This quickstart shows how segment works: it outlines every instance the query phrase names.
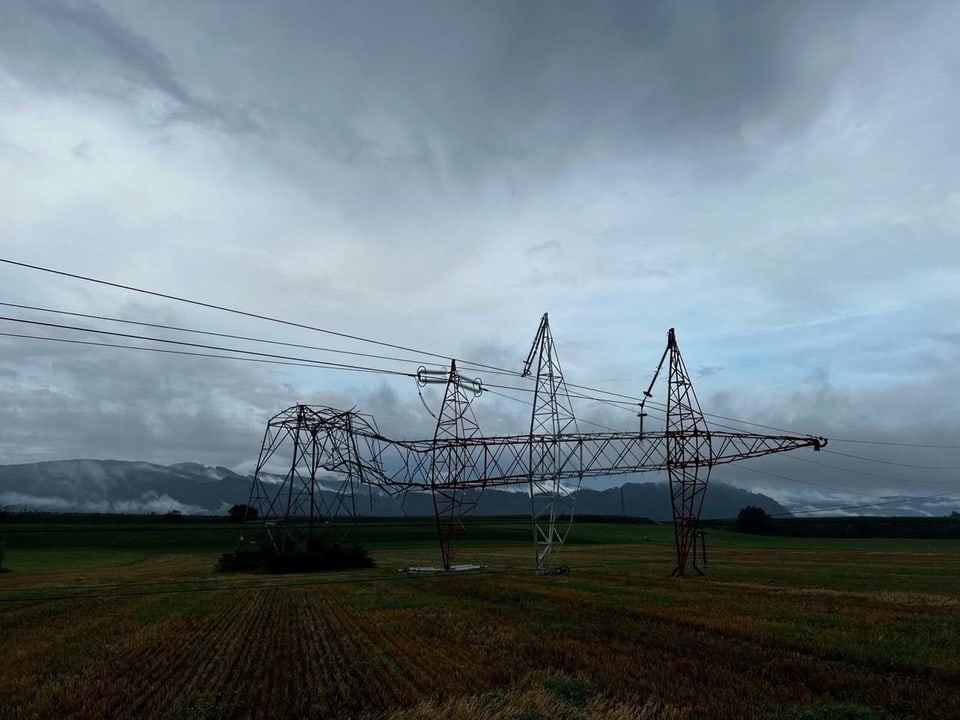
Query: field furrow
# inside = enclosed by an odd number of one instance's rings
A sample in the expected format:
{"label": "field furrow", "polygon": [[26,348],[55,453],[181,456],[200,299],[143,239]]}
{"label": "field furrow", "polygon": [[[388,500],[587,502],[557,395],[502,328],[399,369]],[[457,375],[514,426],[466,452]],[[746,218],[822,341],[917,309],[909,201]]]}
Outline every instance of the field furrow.
{"label": "field furrow", "polygon": [[[538,577],[530,573],[501,572],[405,577],[388,568],[316,576],[214,575],[210,556],[164,556],[113,568],[0,575],[2,597],[48,595],[61,598],[42,602],[7,602],[0,613],[0,720],[109,719],[392,718],[396,720],[518,718],[665,720],[833,717],[845,707],[863,720],[915,720],[960,717],[960,610],[955,589],[960,567],[945,566],[937,578],[924,563],[947,563],[948,553],[775,551],[762,548],[738,548],[723,552],[708,578],[666,578],[669,547],[619,545],[564,548],[570,575]],[[504,565],[527,563],[527,549],[502,547],[495,554]],[[73,593],[97,596],[86,599],[62,597]],[[884,573],[895,579],[884,588]]]}

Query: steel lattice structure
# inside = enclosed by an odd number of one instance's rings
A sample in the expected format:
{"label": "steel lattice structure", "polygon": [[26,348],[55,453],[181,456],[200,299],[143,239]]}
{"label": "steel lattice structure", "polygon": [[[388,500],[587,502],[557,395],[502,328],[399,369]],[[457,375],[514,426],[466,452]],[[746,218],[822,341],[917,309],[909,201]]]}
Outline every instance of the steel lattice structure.
{"label": "steel lattice structure", "polygon": [[[699,520],[712,464],[711,437],[676,342],[675,333],[672,328],[668,334],[668,344],[664,354],[669,353],[668,404],[666,423],[667,463],[675,532],[677,559],[675,573],[682,574],[693,546],[693,568],[703,574],[696,561],[696,544]],[[662,365],[662,359],[654,378],[654,383]]]}
{"label": "steel lattice structure", "polygon": [[338,520],[344,517],[356,519],[356,488],[381,474],[377,468],[365,464],[378,455],[379,436],[373,418],[351,411],[342,411],[331,408],[297,405],[277,414],[268,421],[247,505],[256,511],[257,520],[248,523],[244,538],[250,541],[267,540],[277,553],[288,551],[322,529],[337,529]]}
{"label": "steel lattice structure", "polygon": [[[479,426],[470,406],[471,398],[467,394],[455,364],[452,360],[447,380],[444,398],[438,418],[430,454],[430,488],[433,499],[439,537],[441,562],[444,569],[449,570],[452,565],[458,540],[464,532],[463,518],[473,511],[479,499],[479,493],[470,493],[471,488],[482,491],[484,484],[476,466],[476,456],[461,450],[464,443],[481,438]],[[480,483],[466,482],[467,478],[479,478]]]}
{"label": "steel lattice structure", "polygon": [[583,475],[577,475],[572,486],[563,484],[559,473],[562,463],[562,447],[559,440],[564,434],[577,433],[576,420],[554,345],[549,323],[548,314],[544,312],[522,374],[529,377],[535,360],[537,365],[529,438],[529,490],[534,540],[536,573],[547,572],[550,558],[555,548],[563,544],[573,520],[576,495]]}
{"label": "steel lattice structure", "polygon": [[[562,544],[572,511],[573,493],[583,478],[657,471],[668,472],[676,542],[676,575],[684,575],[693,549],[693,568],[698,572],[695,547],[700,536],[699,519],[711,469],[717,465],[808,447],[818,450],[828,442],[821,437],[713,431],[706,424],[672,328],[654,377],[640,405],[640,432],[583,433],[578,430],[545,314],[525,365],[525,376],[537,362],[536,386],[529,434],[483,437],[470,405],[481,389],[478,381],[462,379],[453,361],[448,372],[418,373],[419,382],[445,382],[445,393],[432,440],[394,440],[381,435],[372,418],[350,411],[297,405],[269,420],[249,501],[260,514],[260,524],[280,552],[294,531],[335,525],[337,516],[355,517],[355,488],[361,483],[392,494],[419,490],[432,493],[439,534],[441,561],[445,570],[451,568],[465,517],[474,508],[484,487],[526,485],[529,489],[534,530],[535,568],[542,573],[547,569],[551,553]],[[645,431],[642,427],[643,407],[665,363],[668,367],[666,425],[663,431]],[[268,464],[287,443],[292,455],[284,475],[268,472]],[[336,486],[324,491],[318,483],[319,471],[338,477]]]}

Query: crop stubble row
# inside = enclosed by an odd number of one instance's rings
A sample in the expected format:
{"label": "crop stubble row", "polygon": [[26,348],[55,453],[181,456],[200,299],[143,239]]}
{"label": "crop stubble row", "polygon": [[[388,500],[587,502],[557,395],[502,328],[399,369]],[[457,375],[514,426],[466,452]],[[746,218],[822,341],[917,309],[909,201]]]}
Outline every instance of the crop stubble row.
{"label": "crop stubble row", "polygon": [[[474,576],[367,585],[341,585],[216,591],[203,596],[151,597],[7,606],[0,620],[0,661],[8,671],[0,675],[0,715],[11,718],[78,717],[347,717],[398,710],[424,701],[442,704],[500,688],[523,687],[530,678],[552,673],[585,678],[608,704],[651,704],[691,717],[737,718],[746,716],[745,697],[768,708],[833,699],[853,699],[918,717],[960,716],[960,702],[952,689],[960,678],[956,648],[957,610],[945,595],[900,594],[872,597],[866,593],[713,581],[670,581],[627,569],[620,573],[584,572],[565,578]],[[885,647],[870,634],[878,628],[897,633],[928,625],[935,634],[916,663],[882,654]],[[892,564],[899,569],[910,565],[900,556]]]}

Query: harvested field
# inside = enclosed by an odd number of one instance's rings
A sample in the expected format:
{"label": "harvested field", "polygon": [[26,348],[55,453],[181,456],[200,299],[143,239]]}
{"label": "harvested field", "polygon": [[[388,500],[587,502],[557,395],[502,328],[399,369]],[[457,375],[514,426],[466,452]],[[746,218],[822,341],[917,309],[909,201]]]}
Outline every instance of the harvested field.
{"label": "harvested field", "polygon": [[648,540],[637,544],[569,546],[562,552],[571,574],[536,578],[527,569],[529,549],[498,544],[474,549],[489,565],[484,573],[431,577],[399,575],[397,568],[411,559],[431,560],[429,548],[376,549],[377,569],[315,576],[218,576],[212,572],[215,553],[153,555],[129,564],[92,569],[10,573],[0,578],[0,718],[330,718],[377,717],[404,718],[955,718],[960,717],[960,572],[955,543],[928,544],[888,541],[888,548],[850,549],[837,540],[833,548],[724,547],[713,554],[710,578],[668,578],[672,550],[661,535],[636,527]]}

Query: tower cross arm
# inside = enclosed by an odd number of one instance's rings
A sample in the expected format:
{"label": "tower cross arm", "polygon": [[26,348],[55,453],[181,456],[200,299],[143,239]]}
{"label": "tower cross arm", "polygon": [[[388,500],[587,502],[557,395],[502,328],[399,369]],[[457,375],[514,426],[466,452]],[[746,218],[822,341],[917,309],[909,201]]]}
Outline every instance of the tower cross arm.
{"label": "tower cross arm", "polygon": [[827,445],[827,439],[819,436],[797,436],[723,432],[709,432],[712,451],[710,464],[717,465],[808,447],[818,451]]}
{"label": "tower cross arm", "polygon": [[[782,436],[742,433],[703,431],[681,432],[657,432],[563,433],[551,436],[520,435],[413,441],[393,441],[380,437],[380,451],[376,460],[363,464],[362,473],[365,482],[397,491],[414,488],[429,489],[434,482],[432,470],[435,453],[457,452],[463,461],[461,471],[454,477],[444,479],[459,486],[476,488],[519,484],[530,480],[529,458],[532,449],[539,456],[549,455],[556,458],[556,465],[549,469],[533,468],[535,474],[563,480],[666,470],[672,467],[712,466],[807,447],[818,450],[826,445],[826,438],[810,436]],[[670,445],[691,449],[683,459],[675,458]]]}

